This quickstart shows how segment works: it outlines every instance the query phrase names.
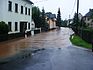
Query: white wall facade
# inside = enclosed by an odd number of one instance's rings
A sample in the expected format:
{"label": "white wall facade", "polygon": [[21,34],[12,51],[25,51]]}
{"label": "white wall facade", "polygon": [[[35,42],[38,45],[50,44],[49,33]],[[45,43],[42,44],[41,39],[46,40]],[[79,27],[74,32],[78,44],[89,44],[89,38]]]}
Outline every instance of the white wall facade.
{"label": "white wall facade", "polygon": [[49,24],[49,29],[57,28],[56,27],[56,20],[54,18],[54,22],[52,19],[50,19],[46,22]]}
{"label": "white wall facade", "polygon": [[[9,34],[13,33],[17,33],[20,32],[20,22],[27,22],[27,31],[30,31],[31,30],[31,26],[32,24],[31,23],[32,19],[31,15],[32,17],[32,7],[31,3],[30,3],[25,0],[0,0],[0,10],[1,8],[0,13],[0,21],[3,21],[7,23],[8,25],[8,22],[12,22],[12,26],[11,27],[12,31],[10,32],[9,33]],[[12,3],[12,11],[8,11],[8,1],[11,1]],[[19,4],[18,5],[18,13],[15,12],[15,3]],[[18,29],[16,32],[15,29],[15,22],[18,22]],[[21,14],[21,6],[23,6],[23,14]],[[27,7],[27,15],[25,15],[25,7]],[[28,9],[30,9],[30,15],[28,15]],[[28,23],[30,23],[30,29],[28,29]]]}

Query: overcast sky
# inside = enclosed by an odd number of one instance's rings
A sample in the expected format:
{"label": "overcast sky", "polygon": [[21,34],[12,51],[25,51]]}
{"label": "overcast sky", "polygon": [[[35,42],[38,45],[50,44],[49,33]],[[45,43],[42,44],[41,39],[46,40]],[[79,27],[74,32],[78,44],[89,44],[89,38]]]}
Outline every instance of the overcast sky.
{"label": "overcast sky", "polygon": [[[76,8],[76,2],[75,4],[74,11],[72,12],[74,4],[75,1],[77,2],[77,0],[31,0],[33,3],[34,1],[34,5],[39,7],[41,11],[44,6],[45,12],[51,12],[55,14],[57,14],[58,8],[60,7],[61,13],[61,17],[64,21],[64,19],[68,19],[69,18],[69,14],[70,14],[72,19],[74,12],[75,14]],[[80,4],[79,11],[82,15],[84,15],[88,12],[91,7],[92,10],[93,6],[93,0],[80,0]]]}

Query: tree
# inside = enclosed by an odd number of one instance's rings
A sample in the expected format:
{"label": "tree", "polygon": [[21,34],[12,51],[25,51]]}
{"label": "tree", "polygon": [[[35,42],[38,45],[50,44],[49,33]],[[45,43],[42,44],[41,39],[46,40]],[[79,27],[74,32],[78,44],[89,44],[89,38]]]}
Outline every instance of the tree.
{"label": "tree", "polygon": [[47,31],[49,28],[49,26],[47,22],[46,23],[45,15],[45,11],[43,7],[41,15],[42,22],[40,23],[42,23],[41,26],[42,31]]}
{"label": "tree", "polygon": [[41,15],[40,17],[41,13],[41,12],[38,7],[34,6],[32,9],[32,19],[33,19],[35,23],[35,27],[40,28],[41,27],[41,23],[42,19],[41,21]]}
{"label": "tree", "polygon": [[81,24],[81,20],[79,20],[79,17],[77,21],[77,13],[75,13],[74,16],[72,26],[76,28],[80,27],[81,26],[80,22]]}
{"label": "tree", "polygon": [[56,26],[61,27],[61,16],[60,9],[59,7],[57,17],[57,21]]}
{"label": "tree", "polygon": [[61,20],[61,26],[63,27],[67,27],[67,22],[69,21],[65,20]]}

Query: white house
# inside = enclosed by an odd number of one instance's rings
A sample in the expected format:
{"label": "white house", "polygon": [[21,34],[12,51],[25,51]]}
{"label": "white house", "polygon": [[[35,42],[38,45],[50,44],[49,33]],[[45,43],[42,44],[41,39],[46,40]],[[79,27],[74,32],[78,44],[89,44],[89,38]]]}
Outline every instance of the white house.
{"label": "white house", "polygon": [[87,26],[92,28],[93,26],[93,9],[89,9],[89,12],[85,14],[85,17],[84,15],[83,19],[85,22]]}
{"label": "white house", "polygon": [[32,18],[32,7],[33,3],[29,0],[0,0],[0,10],[1,8],[0,13],[0,21],[2,21],[6,22],[9,26],[9,34],[17,34],[22,33],[26,31],[28,32],[31,31],[32,27],[32,22],[31,24]]}

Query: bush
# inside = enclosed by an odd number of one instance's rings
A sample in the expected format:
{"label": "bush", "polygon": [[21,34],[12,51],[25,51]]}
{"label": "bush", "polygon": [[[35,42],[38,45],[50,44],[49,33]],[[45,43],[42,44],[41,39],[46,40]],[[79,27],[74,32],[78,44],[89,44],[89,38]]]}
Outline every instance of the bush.
{"label": "bush", "polygon": [[0,41],[4,41],[8,39],[8,30],[9,32],[8,26],[5,22],[1,21],[0,24]]}
{"label": "bush", "polygon": [[93,30],[91,29],[83,29],[82,32],[82,39],[83,39],[88,42],[91,43],[93,38]]}
{"label": "bush", "polygon": [[[71,43],[80,47],[88,48],[91,49],[92,48],[92,44],[91,44],[87,42],[77,35],[74,34],[70,36],[70,41],[73,42]],[[72,37],[73,35],[73,39]]]}
{"label": "bush", "polygon": [[75,34],[80,36],[81,38],[89,43],[91,43],[93,40],[93,29],[89,28],[80,28],[76,29],[75,27],[71,29],[75,32]]}
{"label": "bush", "polygon": [[8,30],[8,26],[5,22],[1,21],[0,24],[0,34],[8,34],[9,28]]}

